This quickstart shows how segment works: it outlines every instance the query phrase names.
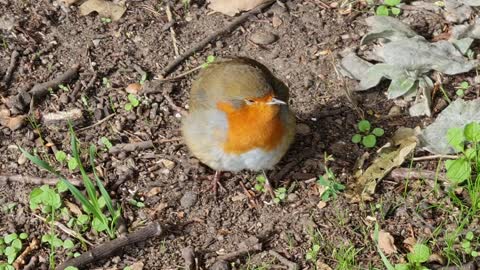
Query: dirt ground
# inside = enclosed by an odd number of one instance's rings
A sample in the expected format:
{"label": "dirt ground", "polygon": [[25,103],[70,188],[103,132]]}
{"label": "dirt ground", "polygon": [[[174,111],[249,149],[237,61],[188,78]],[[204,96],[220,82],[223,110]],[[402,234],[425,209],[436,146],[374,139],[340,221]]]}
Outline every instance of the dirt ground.
{"label": "dirt ground", "polygon": [[[80,65],[79,75],[68,83],[69,91],[55,90],[32,109],[39,122],[29,120],[25,126],[14,131],[0,126],[0,175],[50,176],[21,156],[17,146],[53,156],[53,148],[70,152],[70,139],[65,125],[41,122],[41,116],[53,112],[81,108],[85,120],[76,124],[75,130],[89,126],[114,113],[108,120],[76,134],[86,150],[89,143],[98,144],[102,136],[115,144],[152,140],[155,148],[130,152],[102,153],[98,161],[108,190],[123,209],[123,217],[129,231],[156,220],[168,228],[164,235],[127,248],[122,254],[91,264],[88,269],[121,269],[135,262],[144,263],[143,269],[181,269],[185,262],[180,250],[192,246],[201,268],[208,268],[222,255],[237,251],[250,238],[262,243],[261,250],[231,259],[228,265],[234,269],[279,269],[286,266],[267,253],[272,249],[305,269],[322,269],[320,262],[338,269],[385,269],[371,237],[375,218],[383,229],[391,232],[397,244],[413,235],[418,239],[431,239],[433,231],[441,225],[448,229],[449,216],[431,206],[442,199],[434,196],[429,187],[419,180],[411,180],[408,195],[404,193],[405,183],[388,179],[380,183],[373,202],[366,205],[351,204],[342,194],[322,207],[314,179],[324,173],[324,153],[332,154],[335,160],[328,164],[343,184],[351,182],[355,162],[366,150],[351,142],[359,117],[346,97],[343,84],[333,68],[341,51],[358,43],[365,30],[364,19],[372,14],[372,9],[355,4],[350,12],[342,14],[340,7],[328,8],[316,0],[292,1],[273,5],[186,60],[173,72],[174,76],[198,66],[209,56],[248,56],[264,64],[290,87],[291,106],[297,117],[299,128],[295,143],[276,169],[267,173],[276,187],[290,187],[286,200],[280,204],[271,203],[269,196],[253,189],[257,172],[227,173],[222,177],[227,191],[214,196],[208,191],[209,181],[203,181],[214,173],[191,156],[181,140],[179,131],[180,117],[163,96],[166,92],[178,106],[186,108],[191,83],[196,73],[174,81],[155,84],[147,82],[144,87],[157,90],[154,94],[139,94],[140,105],[130,112],[124,109],[127,99],[126,86],[141,80],[142,70],[148,73],[148,82],[175,58],[170,30],[163,28],[168,22],[165,12],[165,1],[149,0],[126,1],[127,11],[118,22],[104,22],[97,13],[81,17],[77,6],[67,7],[55,0],[0,0],[0,25],[2,36],[0,55],[0,74],[6,73],[13,50],[20,52],[9,88],[0,90],[3,101],[36,84],[50,80],[76,64]],[[28,232],[30,240],[49,231],[49,226],[31,214],[28,195],[36,185],[10,181],[0,183],[0,204],[17,203],[12,211],[0,211],[0,235],[15,232]],[[210,11],[203,1],[193,1],[189,7],[177,2],[171,7],[176,21],[173,27],[180,53],[193,46],[213,31],[229,23],[233,18]],[[386,118],[394,104],[386,98],[381,88],[354,96],[373,125],[383,127],[387,133],[377,145],[382,145],[397,127],[422,125],[431,118],[410,118],[405,110]],[[403,15],[419,33],[431,33],[440,28],[441,20],[434,16],[416,16],[407,13]],[[47,269],[49,248],[43,245],[30,255],[40,259],[33,269]],[[278,38],[272,43],[259,46],[249,39],[258,31],[273,34]],[[317,265],[306,259],[307,252],[316,241],[321,245]],[[340,268],[347,247],[353,247],[355,263],[349,268]],[[107,236],[88,233],[86,238],[97,244],[105,241]],[[257,202],[255,208],[245,194],[241,184],[251,191]],[[66,253],[60,249],[55,256],[58,264],[66,259]],[[70,178],[79,178],[78,171],[72,174],[64,167],[61,171]],[[145,207],[137,207],[128,203],[132,199],[145,202]],[[424,162],[415,166],[435,169],[435,163]],[[434,252],[442,250],[440,242],[432,247]],[[59,229],[58,234],[64,239],[68,236]],[[390,259],[395,262],[402,259],[399,255]]]}

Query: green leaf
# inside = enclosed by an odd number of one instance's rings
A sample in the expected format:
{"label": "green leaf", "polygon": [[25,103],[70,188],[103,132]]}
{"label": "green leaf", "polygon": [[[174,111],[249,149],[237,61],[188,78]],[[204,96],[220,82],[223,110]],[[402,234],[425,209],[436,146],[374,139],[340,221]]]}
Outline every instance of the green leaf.
{"label": "green leaf", "polygon": [[74,244],[72,240],[68,239],[66,239],[63,243],[63,248],[68,249],[70,249],[74,247]]}
{"label": "green leaf", "polygon": [[73,266],[69,266],[64,269],[65,270],[77,270],[79,269]]}
{"label": "green leaf", "polygon": [[388,89],[388,98],[391,99],[397,98],[406,94],[414,87],[415,87],[416,78],[409,77],[405,75],[398,78],[393,78],[391,83]]}
{"label": "green leaf", "polygon": [[412,252],[406,255],[409,261],[410,262],[419,263],[423,263],[427,261],[430,256],[431,253],[429,247],[423,244],[415,244]]}
{"label": "green leaf", "polygon": [[126,111],[130,111],[134,108],[133,107],[131,103],[127,103],[126,105],[125,103],[125,109]]}
{"label": "green leaf", "polygon": [[370,148],[374,147],[376,144],[376,139],[375,135],[368,135],[364,137],[363,136],[362,143],[365,147]]}
{"label": "green leaf", "polygon": [[477,251],[472,251],[471,254],[471,256],[475,258],[475,257],[479,257],[477,256],[479,255]]}
{"label": "green leaf", "polygon": [[387,5],[391,6],[395,6],[399,5],[401,1],[399,0],[384,0],[384,3]]}
{"label": "green leaf", "polygon": [[476,122],[472,122],[472,123],[467,124],[464,129],[464,135],[467,140],[473,142],[479,142],[480,140],[480,124]]}
{"label": "green leaf", "polygon": [[57,237],[55,236],[54,235],[52,243],[55,248],[58,248],[63,246],[63,241]]}
{"label": "green leaf", "polygon": [[410,270],[410,268],[408,264],[396,264],[395,266],[395,270]]}
{"label": "green leaf", "polygon": [[464,132],[462,128],[449,128],[447,132],[447,136],[448,144],[453,147],[456,151],[460,152],[463,151],[464,147],[464,140],[465,142]]}
{"label": "green leaf", "polygon": [[70,171],[71,171],[75,170],[78,166],[78,163],[76,159],[74,158],[70,158],[68,161],[68,167]]}
{"label": "green leaf", "polygon": [[12,247],[10,246],[5,249],[5,254],[7,257],[7,262],[10,264],[12,264],[16,258],[17,254],[17,251]]}
{"label": "green leaf", "polygon": [[352,142],[356,144],[360,143],[362,139],[362,136],[359,134],[354,134],[356,135],[352,136]]}
{"label": "green leaf", "polygon": [[447,170],[447,175],[446,173],[447,178],[455,184],[459,184],[470,177],[471,173],[471,166],[469,161],[464,157],[454,160],[449,160],[445,161],[445,166]]}
{"label": "green leaf", "polygon": [[18,238],[18,235],[15,233],[11,233],[13,234],[7,234],[4,238],[4,242],[7,244],[11,243],[14,240]]}
{"label": "green leaf", "polygon": [[77,224],[82,225],[88,223],[89,219],[89,216],[84,214],[80,215],[77,219]]}
{"label": "green leaf", "polygon": [[24,233],[20,233],[19,238],[23,240],[27,239],[28,238],[28,234],[23,232]]}
{"label": "green leaf", "polygon": [[464,90],[463,89],[460,89],[456,90],[456,95],[460,97],[463,97],[464,95]]}
{"label": "green leaf", "polygon": [[135,95],[131,94],[130,93],[127,97],[130,102],[131,103],[133,107],[137,107],[139,105],[139,101]]}
{"label": "green leaf", "polygon": [[372,134],[378,137],[382,136],[383,134],[384,136],[384,130],[381,128],[374,128],[372,132]]}
{"label": "green leaf", "polygon": [[61,181],[58,181],[56,185],[57,191],[60,193],[62,193],[68,190],[68,188],[66,184]]}
{"label": "green leaf", "polygon": [[389,10],[391,11],[393,15],[397,16],[400,15],[401,11],[401,9],[396,7],[393,7]]}
{"label": "green leaf", "polygon": [[41,188],[34,188],[30,194],[29,197],[30,208],[33,210],[37,209],[39,205],[42,201],[43,191]]}
{"label": "green leaf", "polygon": [[63,151],[57,151],[55,154],[55,156],[56,160],[62,163],[66,160],[67,156],[65,152]]}
{"label": "green leaf", "polygon": [[215,56],[211,55],[210,54],[207,58],[206,62],[209,63],[213,63],[215,60]]}
{"label": "green leaf", "polygon": [[14,241],[13,239],[11,246],[15,248],[18,251],[22,249],[22,243],[20,239],[15,239]]}
{"label": "green leaf", "polygon": [[471,246],[471,242],[466,240],[462,241],[462,245],[461,243],[462,248],[467,249],[469,249]]}
{"label": "green leaf", "polygon": [[367,120],[362,120],[358,122],[358,128],[360,132],[368,132],[370,130],[371,126],[369,121]]}
{"label": "green leaf", "polygon": [[376,11],[376,15],[381,16],[387,16],[389,15],[389,11],[387,6],[382,5],[378,7],[377,7]]}
{"label": "green leaf", "polygon": [[467,232],[465,238],[470,241],[472,241],[474,237],[474,235],[472,231],[468,231],[470,232]]}
{"label": "green leaf", "polygon": [[473,148],[468,148],[467,150],[466,148],[464,155],[465,153],[466,158],[470,160],[474,160],[476,156],[476,150]]}
{"label": "green leaf", "polygon": [[459,87],[463,89],[468,89],[470,86],[468,82],[466,81],[464,81],[460,83]]}
{"label": "green leaf", "polygon": [[107,149],[107,150],[111,148],[113,146],[109,139],[105,137],[101,137],[100,140],[102,143]]}
{"label": "green leaf", "polygon": [[97,218],[94,218],[92,222],[92,226],[95,231],[100,232],[107,230],[108,226],[107,224],[106,224],[101,220]]}

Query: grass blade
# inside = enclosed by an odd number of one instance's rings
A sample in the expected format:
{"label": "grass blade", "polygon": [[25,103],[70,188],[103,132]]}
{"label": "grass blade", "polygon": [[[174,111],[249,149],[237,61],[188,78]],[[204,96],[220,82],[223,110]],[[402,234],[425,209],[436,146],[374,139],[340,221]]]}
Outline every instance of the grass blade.
{"label": "grass blade", "polygon": [[104,198],[106,203],[106,205],[112,217],[113,218],[115,214],[115,210],[113,206],[111,198],[108,192],[99,178],[94,165],[94,161],[96,152],[96,147],[92,144],[90,147],[89,153],[90,159],[90,164],[92,168],[95,180],[96,180],[97,186],[99,189],[101,194]]}

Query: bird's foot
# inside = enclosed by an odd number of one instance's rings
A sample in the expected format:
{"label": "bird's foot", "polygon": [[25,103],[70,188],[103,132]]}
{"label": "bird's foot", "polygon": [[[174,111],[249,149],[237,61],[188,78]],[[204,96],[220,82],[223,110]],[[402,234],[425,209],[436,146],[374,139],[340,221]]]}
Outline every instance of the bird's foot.
{"label": "bird's foot", "polygon": [[216,196],[218,188],[219,186],[221,190],[225,192],[227,191],[223,185],[221,184],[220,179],[221,175],[221,171],[216,171],[214,176],[213,177],[211,188]]}

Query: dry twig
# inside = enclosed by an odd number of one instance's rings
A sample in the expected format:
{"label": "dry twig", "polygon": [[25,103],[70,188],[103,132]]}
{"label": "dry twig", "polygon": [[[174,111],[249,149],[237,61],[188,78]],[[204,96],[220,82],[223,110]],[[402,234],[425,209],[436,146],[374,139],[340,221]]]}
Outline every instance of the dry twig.
{"label": "dry twig", "polygon": [[151,148],[155,147],[154,146],[153,142],[150,140],[146,141],[144,141],[132,143],[124,144],[119,144],[115,145],[109,149],[109,153],[116,154],[114,153],[125,152],[132,152],[138,150],[143,150]]}
{"label": "dry twig", "polygon": [[289,270],[297,270],[299,269],[299,265],[298,264],[291,261],[281,255],[275,251],[274,250],[270,250],[269,253],[271,255],[281,262],[282,263],[287,266]]}
{"label": "dry twig", "polygon": [[[8,181],[24,183],[26,184],[43,185],[55,186],[60,180],[57,178],[44,178],[26,175],[0,175],[0,182],[10,182]],[[68,181],[75,186],[79,187],[83,186],[83,184],[81,180],[75,179],[69,179]]]}
{"label": "dry twig", "polygon": [[[175,55],[177,58],[179,55],[179,50],[177,45],[177,41],[175,36],[175,32],[173,28],[173,23],[169,28],[173,44]],[[166,11],[167,17],[169,22],[173,22],[172,12],[171,11],[170,5],[168,2],[166,6]]]}
{"label": "dry twig", "polygon": [[45,96],[50,88],[54,89],[58,87],[59,84],[65,83],[69,81],[78,74],[78,72],[80,65],[76,64],[73,66],[68,70],[64,73],[49,81],[42,83],[36,84],[29,92],[33,97],[38,98]]}
{"label": "dry twig", "polygon": [[13,267],[17,270],[22,269],[26,262],[25,260],[28,255],[33,251],[39,248],[39,241],[35,238],[33,238],[28,247],[17,257],[13,263]]}
{"label": "dry twig", "polygon": [[2,81],[2,82],[5,86],[7,88],[9,84],[14,71],[17,65],[17,60],[19,55],[18,51],[14,50],[11,55],[10,63],[6,73]]}

